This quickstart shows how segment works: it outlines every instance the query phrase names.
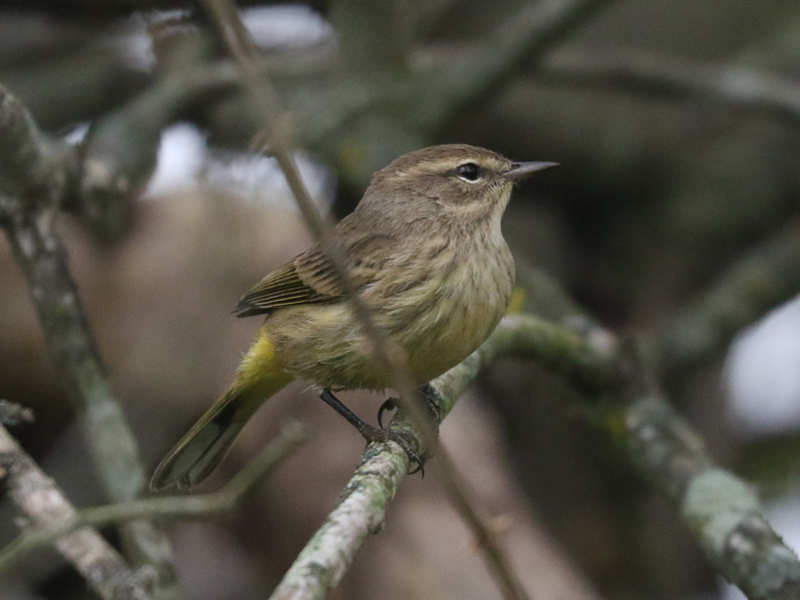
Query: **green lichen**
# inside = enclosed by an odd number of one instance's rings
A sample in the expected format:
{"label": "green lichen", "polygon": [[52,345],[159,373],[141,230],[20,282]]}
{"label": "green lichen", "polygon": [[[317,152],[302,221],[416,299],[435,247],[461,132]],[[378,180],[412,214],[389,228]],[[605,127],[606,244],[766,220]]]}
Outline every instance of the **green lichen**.
{"label": "green lichen", "polygon": [[729,535],[744,518],[759,508],[758,498],[751,488],[729,473],[720,469],[708,469],[691,481],[686,491],[682,508],[682,514],[693,529],[698,530],[712,551],[720,555],[725,548]]}

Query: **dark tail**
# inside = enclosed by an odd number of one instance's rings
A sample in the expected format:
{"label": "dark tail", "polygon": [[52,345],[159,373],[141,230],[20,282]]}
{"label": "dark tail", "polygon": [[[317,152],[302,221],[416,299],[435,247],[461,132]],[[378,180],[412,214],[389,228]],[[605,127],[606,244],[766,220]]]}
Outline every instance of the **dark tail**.
{"label": "dark tail", "polygon": [[263,333],[242,361],[235,382],[229,390],[210,407],[159,463],[150,481],[150,487],[154,492],[175,485],[179,488],[189,488],[203,481],[223,459],[241,430],[249,419],[264,401],[290,382],[292,378],[281,369],[275,357],[273,347]]}

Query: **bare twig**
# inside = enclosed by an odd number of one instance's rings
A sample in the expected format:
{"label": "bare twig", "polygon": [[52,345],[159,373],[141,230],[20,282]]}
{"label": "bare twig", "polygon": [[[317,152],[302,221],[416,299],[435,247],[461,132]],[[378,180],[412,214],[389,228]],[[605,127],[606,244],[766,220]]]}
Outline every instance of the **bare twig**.
{"label": "bare twig", "polygon": [[0,552],[0,571],[7,570],[31,551],[59,540],[64,536],[86,526],[97,526],[142,519],[187,519],[211,516],[231,512],[254,487],[309,437],[305,426],[297,422],[291,422],[284,426],[278,436],[269,443],[256,458],[251,461],[220,490],[204,495],[147,498],[78,510],[58,521],[43,523],[43,527],[25,532]]}
{"label": "bare twig", "polygon": [[547,60],[537,72],[535,76],[573,85],[606,85],[618,88],[623,86],[640,91],[684,95],[722,102],[734,107],[768,112],[800,124],[800,85],[788,79],[744,66],[710,64],[664,56],[659,56],[628,49],[611,50],[593,49],[591,51],[560,53]]}
{"label": "bare twig", "polygon": [[[66,261],[66,255],[53,224],[60,203],[77,174],[77,155],[74,150],[47,138],[37,127],[26,108],[11,94],[0,85],[0,166],[0,195],[7,195],[9,201],[1,204],[7,209],[0,216],[15,257],[27,279],[51,357],[76,412],[82,417],[97,471],[110,497],[116,501],[135,498],[143,489],[146,480],[137,445],[117,400],[113,395]],[[164,534],[148,522],[129,523],[122,531],[128,548],[136,557],[154,566],[159,572],[159,590],[166,598],[177,594],[169,544]]]}
{"label": "bare twig", "polygon": [[[56,548],[81,574],[96,593],[105,600],[145,600],[149,598],[148,588],[156,574],[149,567],[137,572],[132,571],[119,554],[97,531],[83,527],[56,541]],[[54,527],[74,519],[75,510],[55,483],[41,471],[31,458],[22,449],[4,427],[0,424],[0,466],[4,471],[8,495],[35,526]]]}

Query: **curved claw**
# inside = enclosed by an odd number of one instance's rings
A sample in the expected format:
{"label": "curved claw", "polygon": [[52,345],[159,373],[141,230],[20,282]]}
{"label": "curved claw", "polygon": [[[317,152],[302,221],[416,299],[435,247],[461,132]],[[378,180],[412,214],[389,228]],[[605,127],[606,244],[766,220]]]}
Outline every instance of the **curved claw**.
{"label": "curved claw", "polygon": [[419,472],[423,479],[425,474],[424,467],[425,459],[412,449],[406,439],[402,435],[391,430],[382,430],[387,433],[387,437],[398,444],[405,452],[409,460],[409,465],[415,465],[412,469],[408,471],[408,475],[413,475]]}
{"label": "curved claw", "polygon": [[424,479],[425,474],[424,463],[424,459],[420,458],[416,453],[410,452],[406,450],[410,462],[412,462],[416,465],[413,469],[408,471],[408,475],[413,475],[419,472],[421,477],[419,478]]}
{"label": "curved claw", "polygon": [[414,468],[408,472],[409,475],[421,472],[424,478],[424,465],[425,459],[416,452],[411,446],[407,438],[397,431],[389,429],[380,429],[369,425],[365,424],[359,431],[367,442],[380,442],[393,441],[399,445],[407,455],[409,461],[409,465],[413,464]]}
{"label": "curved claw", "polygon": [[385,411],[393,411],[397,409],[397,402],[395,398],[390,397],[385,400],[378,409],[377,420],[381,429],[384,429],[384,426],[382,422],[383,415]]}
{"label": "curved claw", "polygon": [[391,440],[395,442],[405,451],[410,463],[415,463],[415,468],[408,473],[413,474],[420,472],[424,478],[424,459],[413,450],[408,440],[401,434],[390,429],[384,429],[381,422],[383,411],[397,408],[397,403],[395,399],[389,398],[381,405],[378,415],[378,421],[382,428],[377,428],[365,422],[342,403],[327,387],[320,395],[321,399],[328,404],[356,428],[368,443],[374,441],[379,442]]}

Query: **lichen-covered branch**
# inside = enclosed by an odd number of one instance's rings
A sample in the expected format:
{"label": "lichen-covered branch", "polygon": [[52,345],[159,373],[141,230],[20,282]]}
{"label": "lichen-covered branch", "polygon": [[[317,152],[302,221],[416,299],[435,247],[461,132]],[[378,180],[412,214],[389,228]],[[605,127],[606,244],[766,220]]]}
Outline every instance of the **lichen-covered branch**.
{"label": "lichen-covered branch", "polygon": [[[666,399],[647,385],[649,375],[636,358],[627,355],[634,350],[621,347],[616,356],[617,368],[611,368],[612,378],[606,380],[593,374],[595,361],[607,366],[612,357],[602,352],[594,360],[586,361],[586,354],[593,354],[590,335],[580,351],[575,351],[581,344],[569,339],[569,331],[560,336],[540,337],[540,342],[524,332],[525,328],[538,326],[528,316],[506,317],[490,340],[497,345],[491,350],[495,356],[527,356],[538,361],[545,359],[551,369],[580,382],[587,392],[594,386],[595,393],[585,395],[587,401],[592,402],[600,395],[604,399],[603,418],[597,420],[625,449],[629,458],[640,474],[678,506],[697,541],[722,574],[752,598],[791,599],[800,591],[800,561],[774,531],[764,517],[754,492],[741,480],[714,464],[699,436],[683,418],[677,414]],[[548,359],[558,355],[558,362]]]}
{"label": "lichen-covered branch", "polygon": [[[95,529],[81,528],[56,541],[56,549],[85,579],[91,588],[104,600],[146,600],[151,597],[148,593],[154,574],[148,566],[135,573],[114,548]],[[0,424],[0,467],[8,496],[36,527],[56,527],[75,518],[75,510],[55,483],[41,471],[31,458],[22,449],[4,427]]]}
{"label": "lichen-covered branch", "polygon": [[[14,256],[26,277],[51,357],[76,412],[83,420],[96,468],[110,497],[115,500],[126,500],[136,497],[144,489],[146,478],[136,442],[119,405],[113,394],[66,261],[66,253],[54,228],[58,207],[76,174],[75,155],[67,146],[49,140],[39,130],[25,107],[9,92],[0,86],[0,163],[15,167],[0,171],[0,194],[9,196],[8,211],[0,216],[0,221],[10,242]],[[170,549],[165,535],[149,523],[141,521],[127,524],[123,531],[128,548],[133,556],[154,566],[159,572],[159,588],[168,597],[176,592]]]}
{"label": "lichen-covered branch", "polygon": [[[680,508],[681,515],[710,560],[724,576],[754,599],[792,599],[800,593],[800,562],[792,550],[787,547],[765,519],[755,493],[740,479],[716,465],[707,452],[701,438],[664,398],[646,382],[651,377],[639,360],[628,355],[636,350],[620,344],[593,346],[592,340],[598,338],[595,328],[588,328],[581,342],[570,336],[580,336],[568,329],[560,335],[530,335],[540,330],[541,324],[527,316],[513,316],[505,318],[484,346],[495,357],[527,357],[546,364],[549,368],[579,383],[586,393],[586,401],[592,402],[600,395],[603,399],[603,418],[595,420],[620,444],[639,473]],[[586,355],[596,354],[593,360],[587,360]],[[611,373],[610,379],[602,377],[603,373]],[[597,372],[597,364],[604,366]]]}
{"label": "lichen-covered branch", "polygon": [[[800,596],[800,563],[794,552],[784,544],[763,515],[763,511],[755,493],[746,483],[729,472],[715,465],[706,452],[701,439],[664,399],[654,395],[643,395],[628,403],[618,414],[622,422],[617,434],[626,446],[627,452],[639,472],[679,507],[681,516],[708,558],[727,579],[742,589],[751,600],[793,600]],[[616,427],[610,423],[609,429]]]}
{"label": "lichen-covered branch", "polygon": [[[404,450],[393,442],[368,444],[360,465],[340,496],[336,507],[306,545],[271,596],[271,600],[305,600],[326,598],[328,591],[340,582],[368,534],[379,532],[383,525],[387,509],[408,469],[408,458]],[[477,374],[491,352],[489,341],[458,365],[430,384],[436,394],[434,414],[438,425],[450,412],[461,394]],[[391,428],[409,439],[413,447],[424,448],[424,443],[412,420],[401,407],[392,419]]]}
{"label": "lichen-covered branch", "polygon": [[378,532],[382,528],[386,511],[408,469],[408,459],[406,453],[394,442],[383,444],[370,444],[364,454],[360,465],[340,496],[337,507],[333,510],[320,528],[308,542],[271,596],[271,600],[323,599],[341,580],[368,534]]}
{"label": "lichen-covered branch", "polygon": [[284,426],[278,436],[268,444],[258,456],[251,461],[220,490],[203,495],[187,496],[173,496],[139,499],[75,511],[60,522],[48,523],[46,527],[34,529],[25,532],[0,552],[0,571],[5,571],[34,549],[50,544],[81,527],[98,526],[143,519],[186,519],[208,517],[229,512],[234,509],[256,484],[266,476],[301,444],[308,439],[309,434],[305,426],[297,422],[290,422]]}

